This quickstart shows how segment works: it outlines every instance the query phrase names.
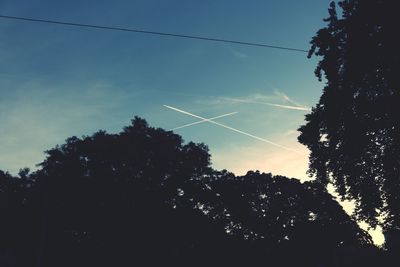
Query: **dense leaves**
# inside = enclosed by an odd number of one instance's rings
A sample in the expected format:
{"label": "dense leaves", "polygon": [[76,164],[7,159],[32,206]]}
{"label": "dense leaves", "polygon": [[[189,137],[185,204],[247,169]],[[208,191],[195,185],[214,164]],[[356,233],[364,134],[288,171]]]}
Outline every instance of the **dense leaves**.
{"label": "dense leaves", "polygon": [[400,78],[400,59],[398,29],[397,1],[387,0],[347,0],[338,2],[342,10],[341,16],[337,15],[336,6],[333,2],[329,10],[328,25],[319,31],[312,41],[312,47],[309,56],[314,55],[322,57],[315,72],[318,78],[327,82],[319,102],[306,118],[307,124],[300,128],[301,134],[298,139],[311,150],[309,172],[315,175],[318,181],[325,185],[332,183],[343,198],[356,200],[355,214],[359,220],[365,220],[373,226],[381,223],[385,229],[400,229]]}
{"label": "dense leaves", "polygon": [[[184,266],[250,266],[262,263],[283,266],[303,265],[312,266],[351,266],[372,261],[379,252],[373,246],[369,235],[354,222],[320,184],[311,182],[301,183],[297,180],[258,172],[250,172],[243,176],[236,176],[226,171],[219,172],[209,168],[209,155],[206,145],[193,143],[183,144],[181,137],[171,132],[149,127],[143,119],[137,118],[119,134],[110,134],[100,131],[91,136],[80,138],[74,137],[67,139],[65,144],[47,151],[47,157],[37,172],[29,174],[29,170],[23,168],[17,178],[0,171],[0,210],[2,214],[1,229],[0,263],[4,266],[158,266],[162,264]],[[352,259],[346,259],[351,253]]]}

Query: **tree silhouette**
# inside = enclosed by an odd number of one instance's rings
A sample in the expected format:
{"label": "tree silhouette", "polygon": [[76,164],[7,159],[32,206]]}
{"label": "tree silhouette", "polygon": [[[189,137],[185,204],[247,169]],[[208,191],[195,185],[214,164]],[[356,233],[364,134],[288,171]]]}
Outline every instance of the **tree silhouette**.
{"label": "tree silhouette", "polygon": [[379,215],[382,219],[381,223],[385,229],[400,229],[400,116],[400,108],[398,104],[400,100],[399,79],[400,64],[399,39],[395,37],[398,30],[396,1],[383,0],[360,1],[356,0],[347,0],[338,2],[343,11],[341,16],[337,15],[335,2],[332,2],[329,10],[328,25],[319,31],[312,41],[309,56],[314,55],[322,57],[315,71],[319,80],[325,79],[326,84],[318,104],[306,118],[307,123],[299,129],[301,133],[298,140],[311,150],[309,172],[316,175],[317,180],[325,185],[332,183],[342,198],[356,201],[355,214],[359,220],[364,220],[373,226],[377,226]]}
{"label": "tree silhouette", "polygon": [[[177,222],[179,217],[188,220],[191,227],[205,223],[204,219],[198,219],[200,213],[194,210],[186,211],[187,217],[177,213],[172,209],[174,196],[177,195],[177,189],[194,177],[206,172],[209,168],[209,155],[205,145],[189,143],[183,146],[181,137],[170,132],[149,127],[143,119],[135,118],[131,126],[127,127],[119,134],[108,134],[102,130],[92,136],[81,139],[74,137],[68,139],[65,144],[48,151],[48,158],[41,164],[42,168],[39,172],[44,222],[43,232],[44,240],[42,244],[44,264],[49,266],[60,265],[59,258],[65,258],[65,251],[69,251],[69,261],[62,263],[67,266],[87,264],[92,265],[109,265],[128,266],[134,262],[144,264],[156,263],[160,258],[176,254],[182,257],[185,247],[173,246],[169,243],[179,238],[184,228],[181,222]],[[190,232],[194,241],[195,229],[186,230],[186,235]],[[188,240],[189,236],[182,236],[183,240]],[[174,227],[181,225],[181,231]]]}
{"label": "tree silhouette", "polygon": [[28,169],[22,169],[17,178],[0,171],[0,210],[6,219],[1,221],[0,262],[2,266],[156,266],[172,264],[176,266],[252,266],[258,264],[278,266],[351,266],[357,265],[371,266],[375,259],[379,259],[379,252],[372,244],[371,239],[343,210],[321,184],[312,182],[302,183],[295,179],[256,172],[249,172],[244,176],[237,176],[226,171],[216,171],[210,168],[210,156],[205,144],[183,143],[181,137],[171,132],[148,126],[145,120],[136,117],[131,124],[118,134],[110,134],[103,131],[81,138],[71,137],[63,144],[47,151],[47,156],[36,172],[30,174]]}
{"label": "tree silhouette", "polygon": [[30,169],[22,169],[17,178],[0,170],[0,212],[1,216],[0,223],[0,266],[29,266],[37,253],[36,247],[38,238],[38,233],[37,229],[39,224],[37,213],[37,194],[34,181],[32,176],[28,175]]}
{"label": "tree silhouette", "polygon": [[[349,250],[358,251],[363,248],[373,250],[370,236],[364,231],[346,214],[342,208],[320,184],[312,182],[301,183],[296,179],[289,179],[285,177],[256,172],[249,172],[244,176],[236,177],[230,173],[224,172],[214,172],[213,174],[201,180],[201,186],[198,185],[196,193],[191,192],[187,197],[192,199],[198,209],[202,210],[205,214],[223,226],[228,234],[246,242],[250,249],[249,254],[252,258],[262,262],[262,258],[268,256],[269,262],[284,266],[292,266],[300,262],[305,265],[314,266],[337,264],[341,266],[352,266],[351,263],[359,264],[363,260],[361,255],[357,256],[353,252],[353,261],[337,262],[339,253],[348,253]],[[313,257],[308,253],[313,250]],[[368,266],[366,260],[363,266]],[[290,253],[292,257],[285,257]]]}

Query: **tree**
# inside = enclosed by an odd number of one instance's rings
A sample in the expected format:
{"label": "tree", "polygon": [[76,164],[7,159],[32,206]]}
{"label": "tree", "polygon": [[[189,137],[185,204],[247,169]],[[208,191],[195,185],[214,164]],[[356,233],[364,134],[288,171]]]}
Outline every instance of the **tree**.
{"label": "tree", "polygon": [[[207,173],[209,169],[209,156],[207,147],[201,144],[188,143],[184,145],[181,137],[171,132],[149,127],[145,120],[137,117],[119,134],[109,134],[103,131],[81,138],[71,137],[62,145],[47,151],[47,157],[37,174],[42,197],[41,210],[43,221],[41,248],[43,252],[40,266],[128,266],[137,265],[159,266],[163,261],[171,262],[188,259],[185,252],[206,251],[212,252],[204,246],[211,237],[216,245],[224,241],[225,233],[209,226],[208,219],[203,216],[200,211],[184,206],[178,210],[173,209],[179,190],[196,177]],[[196,244],[201,236],[204,241]]]}
{"label": "tree", "polygon": [[[400,53],[399,48],[397,2],[390,0],[344,0],[337,3],[342,9],[342,15],[338,17],[335,2],[330,3],[329,16],[325,21],[329,24],[321,29],[311,41],[312,46],[309,54],[323,57],[314,72],[321,82],[324,77],[326,84],[319,102],[306,117],[307,123],[299,129],[301,133],[298,140],[311,150],[309,161],[309,173],[316,176],[317,181],[325,185],[332,183],[342,198],[356,201],[355,217],[360,220],[366,220],[372,227],[380,223],[386,228],[400,229],[400,77]],[[379,215],[384,221],[378,220]]]}
{"label": "tree", "polygon": [[[226,171],[216,171],[210,168],[210,157],[206,145],[190,143],[184,144],[180,136],[162,129],[149,127],[144,119],[136,118],[121,132],[113,135],[101,130],[90,136],[68,138],[65,143],[47,151],[47,156],[38,171],[30,174],[28,169],[22,169],[17,178],[0,171],[0,211],[7,218],[0,221],[0,266],[11,266],[157,266],[164,265],[185,266],[251,266],[262,263],[280,266],[306,265],[311,266],[353,266],[361,263],[360,253],[366,251],[375,253],[370,236],[349,217],[321,184],[312,182],[304,183],[294,179],[257,172],[249,172],[244,176],[237,176]],[[346,259],[351,254],[353,263],[337,259]]]}
{"label": "tree", "polygon": [[[269,174],[249,171],[245,176],[238,176],[225,172],[216,172],[202,179],[198,185],[192,185],[198,189],[185,194],[186,198],[193,199],[196,208],[201,210],[214,221],[223,226],[227,234],[244,241],[249,250],[250,258],[260,261],[264,258],[268,258],[269,263],[281,266],[292,266],[300,263],[309,266],[329,265],[352,266],[349,261],[341,262],[336,260],[347,258],[338,256],[351,250],[360,252],[372,247],[371,237],[364,231],[348,216],[340,205],[332,197],[321,184],[313,182],[302,183],[298,180],[280,176],[273,176]],[[366,256],[356,256],[356,253],[351,253],[355,264],[365,266],[370,265],[360,263]],[[289,258],[284,255],[290,254]]]}
{"label": "tree", "polygon": [[31,266],[33,257],[37,254],[36,246],[38,238],[38,223],[39,223],[37,211],[37,198],[35,192],[34,182],[28,174],[29,170],[25,168],[21,170],[18,177],[13,176],[0,170],[0,212],[1,216],[0,223],[0,266]]}

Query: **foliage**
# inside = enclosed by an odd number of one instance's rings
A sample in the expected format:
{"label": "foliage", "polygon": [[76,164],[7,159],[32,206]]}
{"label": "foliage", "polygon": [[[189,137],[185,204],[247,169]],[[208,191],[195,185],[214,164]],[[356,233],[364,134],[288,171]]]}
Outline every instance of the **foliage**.
{"label": "foliage", "polygon": [[[136,118],[120,134],[109,134],[103,131],[81,138],[71,137],[62,145],[47,151],[47,158],[40,164],[41,169],[33,173],[23,168],[17,178],[0,171],[0,210],[6,219],[1,221],[0,263],[4,266],[76,266],[118,266],[174,264],[180,266],[233,266],[254,265],[263,262],[283,266],[292,266],[300,262],[309,266],[332,265],[349,266],[369,260],[360,252],[371,251],[370,256],[379,252],[372,245],[371,239],[343,210],[321,185],[312,182],[302,183],[294,179],[251,171],[246,176],[236,176],[226,171],[216,171],[210,168],[208,149],[204,144],[183,143],[181,137],[171,132],[149,127],[143,119]],[[353,260],[343,260],[351,254]],[[288,252],[293,257],[285,257]]]}
{"label": "foliage", "polygon": [[310,174],[315,175],[318,181],[325,185],[332,183],[343,198],[356,201],[355,216],[360,220],[365,220],[373,226],[377,226],[379,216],[384,218],[382,223],[385,229],[392,228],[400,228],[400,118],[400,80],[398,76],[400,69],[399,39],[395,37],[398,32],[396,1],[386,0],[363,1],[359,0],[345,0],[338,3],[342,10],[342,15],[338,17],[334,1],[330,6],[329,17],[325,20],[328,24],[325,28],[321,29],[313,39],[309,56],[314,55],[322,57],[315,71],[318,78],[326,80],[326,84],[318,104],[306,118],[307,123],[299,129],[301,133],[298,140],[311,150],[309,169]]}

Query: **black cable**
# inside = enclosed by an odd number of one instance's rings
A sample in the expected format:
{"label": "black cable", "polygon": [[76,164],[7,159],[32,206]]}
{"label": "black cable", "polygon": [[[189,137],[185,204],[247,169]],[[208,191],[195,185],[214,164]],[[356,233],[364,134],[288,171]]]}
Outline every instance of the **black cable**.
{"label": "black cable", "polygon": [[127,28],[116,27],[77,23],[61,21],[48,20],[32,18],[22,17],[9,16],[5,15],[0,15],[0,18],[7,19],[19,20],[35,22],[47,23],[61,25],[65,25],[70,26],[91,28],[107,30],[112,30],[139,33],[157,35],[175,37],[192,39],[208,41],[220,42],[251,46],[277,49],[308,53],[308,51],[303,49],[294,48],[278,46],[271,45],[260,43],[256,43],[239,41],[223,39],[197,36],[177,34],[172,33],[158,32]]}

